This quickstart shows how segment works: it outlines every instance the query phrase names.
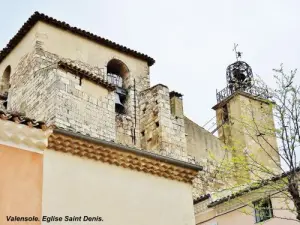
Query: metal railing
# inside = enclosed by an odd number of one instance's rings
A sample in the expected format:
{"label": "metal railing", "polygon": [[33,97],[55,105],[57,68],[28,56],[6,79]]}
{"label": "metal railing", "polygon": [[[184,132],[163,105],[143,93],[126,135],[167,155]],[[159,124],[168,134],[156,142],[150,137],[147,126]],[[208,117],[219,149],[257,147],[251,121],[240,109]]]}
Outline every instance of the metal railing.
{"label": "metal railing", "polygon": [[114,85],[118,87],[122,87],[123,85],[123,78],[120,76],[115,74],[109,73],[106,74],[107,82]]}
{"label": "metal railing", "polygon": [[233,94],[238,91],[253,95],[255,97],[259,97],[264,99],[268,99],[271,97],[267,89],[262,88],[257,86],[245,87],[247,88],[241,87],[236,88],[234,87],[228,86],[226,87],[220,91],[219,92],[217,91],[216,95],[217,101],[218,103],[222,101]]}

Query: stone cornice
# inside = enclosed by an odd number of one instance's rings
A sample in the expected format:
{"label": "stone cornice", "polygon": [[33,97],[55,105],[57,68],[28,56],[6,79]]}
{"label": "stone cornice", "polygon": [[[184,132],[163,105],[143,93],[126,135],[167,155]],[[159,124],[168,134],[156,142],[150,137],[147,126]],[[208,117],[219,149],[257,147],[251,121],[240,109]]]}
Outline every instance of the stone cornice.
{"label": "stone cornice", "polygon": [[143,150],[127,151],[126,146],[120,147],[115,147],[100,141],[98,142],[89,137],[79,136],[75,134],[69,136],[66,131],[60,131],[54,130],[54,133],[49,138],[49,143],[48,148],[54,150],[73,154],[74,155],[119,166],[126,168],[151,174],[187,183],[191,183],[197,173],[201,168],[200,166],[192,165],[182,162],[182,165],[174,163],[171,161],[163,160],[163,157],[151,157],[151,155],[143,154],[138,154],[138,152]]}
{"label": "stone cornice", "polygon": [[236,92],[226,98],[212,107],[212,109],[217,110],[217,109],[222,107],[226,104],[233,98],[238,95],[239,95],[250,98],[250,99],[259,101],[266,104],[271,104],[269,103],[275,104],[275,102],[261,98],[262,97],[252,95],[248,93],[241,91],[236,91]]}

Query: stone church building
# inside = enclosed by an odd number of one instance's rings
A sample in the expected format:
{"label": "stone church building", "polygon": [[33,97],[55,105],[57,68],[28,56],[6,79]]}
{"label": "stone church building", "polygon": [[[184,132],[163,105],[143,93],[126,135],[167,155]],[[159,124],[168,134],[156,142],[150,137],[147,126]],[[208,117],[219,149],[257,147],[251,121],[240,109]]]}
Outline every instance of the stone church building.
{"label": "stone church building", "polygon": [[[7,220],[8,216],[35,217],[39,218],[29,224],[46,224],[48,217],[55,216],[53,224],[69,224],[65,217],[74,217],[72,224],[89,224],[130,225],[194,225],[206,220],[199,215],[207,210],[202,203],[207,201],[201,177],[205,177],[205,165],[211,152],[218,158],[224,157],[223,145],[231,142],[232,136],[242,141],[242,145],[254,153],[258,147],[243,134],[236,132],[238,124],[223,126],[229,116],[238,118],[247,113],[245,106],[251,104],[259,109],[266,107],[267,103],[254,97],[253,94],[236,91],[225,94],[220,93],[217,103],[213,108],[216,112],[219,138],[207,131],[185,116],[183,108],[183,95],[162,84],[150,86],[150,67],[155,63],[154,59],[144,54],[40,13],[36,12],[25,23],[0,53],[0,224],[13,224]],[[273,117],[266,119],[267,126],[274,126]],[[269,139],[276,147],[276,139]],[[271,162],[267,162],[268,166],[275,167]],[[259,110],[255,117],[261,118]],[[261,160],[267,161],[263,154]]]}

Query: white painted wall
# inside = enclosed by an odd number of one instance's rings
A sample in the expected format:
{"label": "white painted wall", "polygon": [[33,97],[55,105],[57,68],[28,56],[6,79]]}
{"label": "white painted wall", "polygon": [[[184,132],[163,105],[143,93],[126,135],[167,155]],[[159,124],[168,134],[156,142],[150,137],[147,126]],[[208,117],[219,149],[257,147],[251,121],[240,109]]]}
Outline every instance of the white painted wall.
{"label": "white painted wall", "polygon": [[[101,216],[105,222],[92,222],[89,224],[116,225],[195,225],[191,186],[187,184],[123,168],[79,157],[64,153],[48,150],[44,152],[43,197],[43,215],[50,216]],[[72,225],[81,224],[85,224],[82,222],[72,222]],[[59,222],[58,224],[68,224]],[[50,223],[54,225],[57,223]]]}

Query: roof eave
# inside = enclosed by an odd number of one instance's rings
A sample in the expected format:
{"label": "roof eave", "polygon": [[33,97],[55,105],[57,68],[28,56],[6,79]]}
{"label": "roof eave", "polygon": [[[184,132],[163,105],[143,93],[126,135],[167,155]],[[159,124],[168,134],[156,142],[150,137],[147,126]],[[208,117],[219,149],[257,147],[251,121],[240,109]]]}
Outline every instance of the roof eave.
{"label": "roof eave", "polygon": [[35,12],[23,25],[15,35],[9,42],[0,52],[0,64],[4,60],[9,53],[20,43],[23,38],[39,20],[43,22],[68,31],[77,35],[79,35],[90,40],[114,49],[125,54],[138,58],[147,62],[148,66],[152,66],[155,62],[155,60],[149,56],[126,47],[104,38],[96,35],[89,32],[76,27],[72,27],[72,26],[64,22],[57,20],[42,13]]}
{"label": "roof eave", "polygon": [[202,171],[203,167],[202,166],[193,164],[179,160],[167,157],[153,153],[145,151],[132,147],[130,147],[115,143],[116,142],[111,142],[88,136],[58,128],[55,128],[53,132],[55,133],[64,135],[76,138],[78,139],[82,139],[96,144],[106,145],[106,146],[110,147],[124,151],[137,155],[153,159],[163,162],[167,163],[180,167],[193,170],[196,171]]}

